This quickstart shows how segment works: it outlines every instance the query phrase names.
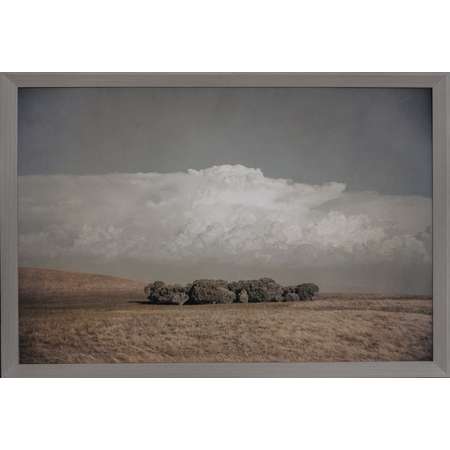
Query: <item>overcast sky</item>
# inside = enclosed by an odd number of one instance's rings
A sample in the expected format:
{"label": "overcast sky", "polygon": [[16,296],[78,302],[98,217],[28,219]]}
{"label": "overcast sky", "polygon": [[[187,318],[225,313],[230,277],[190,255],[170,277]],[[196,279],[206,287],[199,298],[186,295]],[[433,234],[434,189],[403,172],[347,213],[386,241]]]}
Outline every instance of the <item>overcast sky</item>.
{"label": "overcast sky", "polygon": [[163,89],[133,88],[47,88],[20,89],[19,174],[87,174],[151,172],[172,172],[206,168],[214,165],[237,164],[259,168],[269,177],[289,178],[299,182],[319,184],[332,180],[346,183],[349,190],[375,190],[382,193],[431,195],[431,95],[428,89],[270,88],[167,88]]}
{"label": "overcast sky", "polygon": [[316,281],[326,290],[350,290],[431,293],[431,200],[432,168],[430,91],[425,89],[195,88],[104,88],[28,89],[19,90],[20,264],[123,275],[135,278],[185,282],[200,277],[240,278],[270,276],[284,283]]}

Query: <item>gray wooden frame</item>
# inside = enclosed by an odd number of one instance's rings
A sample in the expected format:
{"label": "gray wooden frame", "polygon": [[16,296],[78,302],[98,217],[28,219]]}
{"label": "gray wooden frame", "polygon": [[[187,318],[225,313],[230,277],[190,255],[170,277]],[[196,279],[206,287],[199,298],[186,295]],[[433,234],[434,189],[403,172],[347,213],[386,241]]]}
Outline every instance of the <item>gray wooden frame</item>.
{"label": "gray wooden frame", "polygon": [[[0,165],[1,275],[1,377],[435,377],[450,376],[450,348],[449,335],[450,313],[448,294],[449,269],[447,264],[449,253],[447,238],[449,220],[447,175],[450,167],[448,158],[450,137],[450,76],[444,73],[366,74],[339,73],[335,74],[319,73],[315,74],[235,73],[224,74],[164,73],[101,74],[89,73],[9,73],[0,75]],[[432,88],[433,108],[433,343],[433,362],[318,363],[179,363],[123,364],[31,365],[19,364],[17,241],[17,96],[19,87],[98,87],[102,86],[115,87],[209,87],[213,86],[230,87],[424,87]]]}

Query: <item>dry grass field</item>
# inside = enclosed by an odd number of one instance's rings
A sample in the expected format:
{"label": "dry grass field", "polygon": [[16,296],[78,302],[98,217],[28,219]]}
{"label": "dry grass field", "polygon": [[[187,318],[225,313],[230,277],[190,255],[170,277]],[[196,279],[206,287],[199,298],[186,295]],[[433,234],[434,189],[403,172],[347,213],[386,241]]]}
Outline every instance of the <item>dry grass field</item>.
{"label": "dry grass field", "polygon": [[323,294],[311,302],[184,306],[156,306],[147,304],[143,293],[144,283],[111,277],[41,269],[22,268],[19,272],[20,324],[20,363],[76,363],[209,362],[244,362],[357,361],[399,361],[432,359],[432,303],[429,297],[392,297],[364,294],[359,295]]}

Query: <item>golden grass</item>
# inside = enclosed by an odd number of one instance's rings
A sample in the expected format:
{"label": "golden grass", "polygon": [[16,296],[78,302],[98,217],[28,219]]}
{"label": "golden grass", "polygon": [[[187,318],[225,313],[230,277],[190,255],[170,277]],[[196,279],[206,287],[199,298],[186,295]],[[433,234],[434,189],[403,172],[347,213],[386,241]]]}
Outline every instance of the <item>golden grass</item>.
{"label": "golden grass", "polygon": [[[51,288],[45,296],[35,284],[22,283],[20,307],[20,363],[90,363],[197,362],[214,362],[387,361],[432,360],[432,299],[421,297],[389,297],[365,295],[339,295],[325,296],[312,302],[185,306],[155,306],[146,304],[138,282],[132,282],[117,295],[111,279],[107,282],[110,291],[83,293],[83,283],[76,289],[59,297]],[[37,299],[33,297],[33,290],[38,293]]]}
{"label": "golden grass", "polygon": [[80,299],[84,304],[86,298],[93,299],[98,296],[102,303],[109,298],[121,297],[131,295],[141,297],[146,283],[117,277],[96,274],[72,272],[50,269],[20,267],[19,270],[19,298],[24,301],[42,301],[44,302],[54,300],[58,302],[64,299],[68,302],[76,302]]}

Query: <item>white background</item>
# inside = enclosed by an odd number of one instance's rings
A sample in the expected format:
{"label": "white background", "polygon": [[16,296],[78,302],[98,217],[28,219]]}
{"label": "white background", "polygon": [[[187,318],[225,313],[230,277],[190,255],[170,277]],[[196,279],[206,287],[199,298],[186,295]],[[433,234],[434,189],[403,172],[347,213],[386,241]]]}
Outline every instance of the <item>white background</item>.
{"label": "white background", "polygon": [[[450,71],[448,14],[446,1],[282,1],[197,1],[84,1],[2,1],[0,7],[0,71]],[[283,448],[328,449],[418,449],[443,447],[448,439],[449,380],[281,380],[2,380],[0,384],[0,445],[6,449],[161,449],[279,449]]]}

